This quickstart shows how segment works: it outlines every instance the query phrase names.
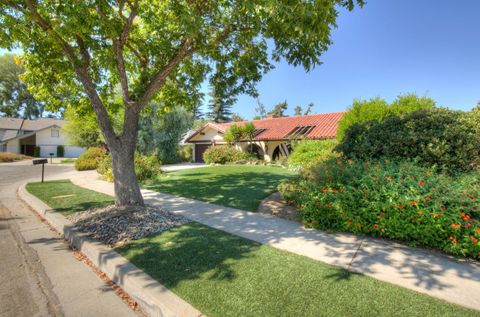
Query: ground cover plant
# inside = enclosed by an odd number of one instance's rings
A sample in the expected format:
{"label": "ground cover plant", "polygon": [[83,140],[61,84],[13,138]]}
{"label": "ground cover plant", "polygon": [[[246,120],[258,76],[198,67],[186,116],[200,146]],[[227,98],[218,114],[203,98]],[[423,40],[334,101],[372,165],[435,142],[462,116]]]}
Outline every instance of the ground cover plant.
{"label": "ground cover plant", "polygon": [[113,204],[114,200],[113,197],[97,192],[74,185],[68,180],[57,180],[52,181],[29,183],[26,186],[26,190],[33,195],[37,197],[52,208],[66,216],[74,213],[92,208],[98,208]]}
{"label": "ground cover plant", "polygon": [[228,165],[226,166],[212,166],[179,171],[162,174],[155,179],[146,183],[145,188],[151,189],[156,191],[199,200],[250,211],[256,211],[261,200],[277,190],[276,188],[280,181],[292,177],[294,173],[284,168],[267,166],[239,165]]}
{"label": "ground cover plant", "polygon": [[473,311],[359,274],[349,273],[342,269],[304,257],[253,242],[197,223],[192,222],[182,226],[132,242],[115,250],[134,264],[208,316],[404,316],[479,316],[480,312]]}
{"label": "ground cover plant", "polygon": [[286,199],[294,203],[299,207],[301,216],[306,226],[326,230],[345,231],[403,241],[411,245],[420,245],[442,250],[451,254],[480,258],[480,172],[474,172],[454,177],[438,172],[434,166],[428,167],[419,166],[415,162],[371,161],[355,161],[338,159],[325,162],[304,171],[302,177],[290,183],[285,183],[278,187]]}

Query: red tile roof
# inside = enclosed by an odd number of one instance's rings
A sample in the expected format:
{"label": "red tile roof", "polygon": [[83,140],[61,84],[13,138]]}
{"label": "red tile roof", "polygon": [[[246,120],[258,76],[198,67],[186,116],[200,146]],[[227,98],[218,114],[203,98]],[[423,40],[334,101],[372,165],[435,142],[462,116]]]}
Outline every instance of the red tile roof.
{"label": "red tile roof", "polygon": [[[335,138],[339,120],[343,117],[344,112],[337,112],[335,113],[317,114],[300,116],[271,118],[260,120],[255,120],[251,121],[255,126],[257,130],[262,129],[267,129],[255,138],[257,140],[278,140],[287,139],[292,131],[297,127],[302,126],[307,126],[311,125],[316,126],[305,136],[312,139]],[[209,126],[218,131],[224,132],[232,125],[242,125],[246,123],[246,122],[213,123],[208,123],[205,127]]]}

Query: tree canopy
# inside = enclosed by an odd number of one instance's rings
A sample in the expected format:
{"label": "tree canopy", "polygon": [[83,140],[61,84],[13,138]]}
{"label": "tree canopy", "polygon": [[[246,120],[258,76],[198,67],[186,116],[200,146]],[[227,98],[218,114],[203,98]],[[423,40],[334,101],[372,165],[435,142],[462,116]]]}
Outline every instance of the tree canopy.
{"label": "tree canopy", "polygon": [[27,90],[27,86],[20,78],[25,71],[19,64],[19,60],[15,61],[15,56],[11,54],[5,54],[0,57],[0,115],[17,118],[22,117],[26,119],[34,119],[42,116],[44,109],[44,104],[35,99],[33,95]]}
{"label": "tree canopy", "polygon": [[288,109],[288,104],[286,100],[285,101],[280,103],[276,104],[272,110],[267,113],[268,116],[272,116],[281,117],[285,116],[284,112]]}
{"label": "tree canopy", "polygon": [[[100,127],[112,154],[116,201],[119,206],[144,204],[136,179],[133,163],[140,113],[153,99],[165,107],[172,107],[180,104],[190,110],[197,105],[201,96],[200,85],[207,77],[214,88],[228,97],[244,93],[256,96],[255,85],[273,65],[272,61],[283,59],[295,66],[303,66],[308,72],[321,62],[320,57],[331,43],[331,29],[335,27],[339,6],[352,10],[356,4],[363,5],[364,0],[307,0],[297,1],[251,0],[235,1],[149,0],[99,0],[81,1],[33,0],[0,0],[0,43],[6,49],[21,47],[24,51],[22,58],[26,71],[24,77],[37,97],[54,109],[66,105],[95,112]],[[118,134],[114,129],[108,113],[119,106],[124,109],[123,128]],[[121,101],[114,97],[120,92]]]}

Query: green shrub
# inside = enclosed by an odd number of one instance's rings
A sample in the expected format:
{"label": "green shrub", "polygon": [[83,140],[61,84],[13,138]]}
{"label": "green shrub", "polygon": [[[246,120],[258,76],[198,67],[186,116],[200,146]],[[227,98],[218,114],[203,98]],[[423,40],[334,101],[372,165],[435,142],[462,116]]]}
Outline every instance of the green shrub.
{"label": "green shrub", "polygon": [[84,153],[83,152],[75,162],[75,168],[80,171],[81,170],[92,170],[97,169],[99,162],[107,155],[105,149],[97,147],[92,147],[87,149]]}
{"label": "green shrub", "polygon": [[41,154],[40,148],[39,146],[35,146],[34,148],[34,152],[33,156],[36,157],[40,157],[40,152]]}
{"label": "green shrub", "polygon": [[337,141],[334,139],[328,139],[326,140],[303,140],[299,142],[294,146],[293,151],[290,155],[288,161],[289,166],[296,167],[305,167],[325,160],[336,155],[332,152],[336,145],[337,145]]}
{"label": "green shrub", "polygon": [[203,157],[204,161],[208,164],[222,164],[244,160],[253,159],[251,154],[238,150],[232,146],[211,146],[204,152]]}
{"label": "green shrub", "polygon": [[369,100],[354,100],[353,104],[347,111],[339,122],[337,133],[338,140],[343,140],[348,128],[354,125],[370,121],[382,121],[388,117],[394,115],[398,115],[411,112],[420,109],[429,109],[434,107],[435,101],[426,97],[419,97],[415,94],[400,95],[390,106],[385,100],[377,97]]}
{"label": "green shrub", "polygon": [[479,173],[462,175],[459,179],[438,172],[432,167],[422,167],[410,162],[397,163],[390,161],[362,162],[358,161],[329,160],[305,171],[301,178],[291,183],[284,183],[279,188],[288,200],[293,200],[299,208],[305,226],[326,230],[345,231],[403,241],[411,245],[422,245],[442,250],[448,253],[480,258],[480,227],[479,223],[480,193]]}
{"label": "green shrub", "polygon": [[193,148],[191,144],[187,144],[182,146],[178,149],[179,158],[180,157],[182,162],[192,162],[193,158]]}
{"label": "green shrub", "polygon": [[58,145],[57,148],[57,157],[64,157],[64,146],[62,145]]}
{"label": "green shrub", "polygon": [[455,111],[442,108],[423,109],[401,116],[391,116],[381,122],[371,121],[353,126],[348,129],[343,142],[336,148],[348,158],[364,160],[387,158],[400,160],[409,159],[416,159],[423,164],[435,164],[439,168],[452,173],[471,169],[477,160],[480,147],[480,139],[476,136],[474,127],[463,120],[464,114],[460,111]]}
{"label": "green shrub", "polygon": [[[147,156],[136,153],[135,156],[135,171],[138,181],[144,181],[153,177],[161,173],[161,165],[157,157],[154,155]],[[102,159],[98,163],[97,172],[102,175],[105,180],[109,181],[113,181],[112,159],[111,155],[107,155]]]}

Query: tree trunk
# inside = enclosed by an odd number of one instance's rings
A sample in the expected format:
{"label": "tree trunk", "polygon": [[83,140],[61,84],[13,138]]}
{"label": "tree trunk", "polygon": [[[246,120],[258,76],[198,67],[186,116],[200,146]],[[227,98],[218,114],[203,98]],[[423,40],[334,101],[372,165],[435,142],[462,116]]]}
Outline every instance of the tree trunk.
{"label": "tree trunk", "polygon": [[110,149],[112,157],[112,162],[114,181],[114,187],[116,200],[115,205],[119,207],[138,206],[143,206],[144,204],[143,198],[140,190],[135,172],[134,162],[135,144],[134,142],[122,142],[122,146],[119,148],[114,147]]}

